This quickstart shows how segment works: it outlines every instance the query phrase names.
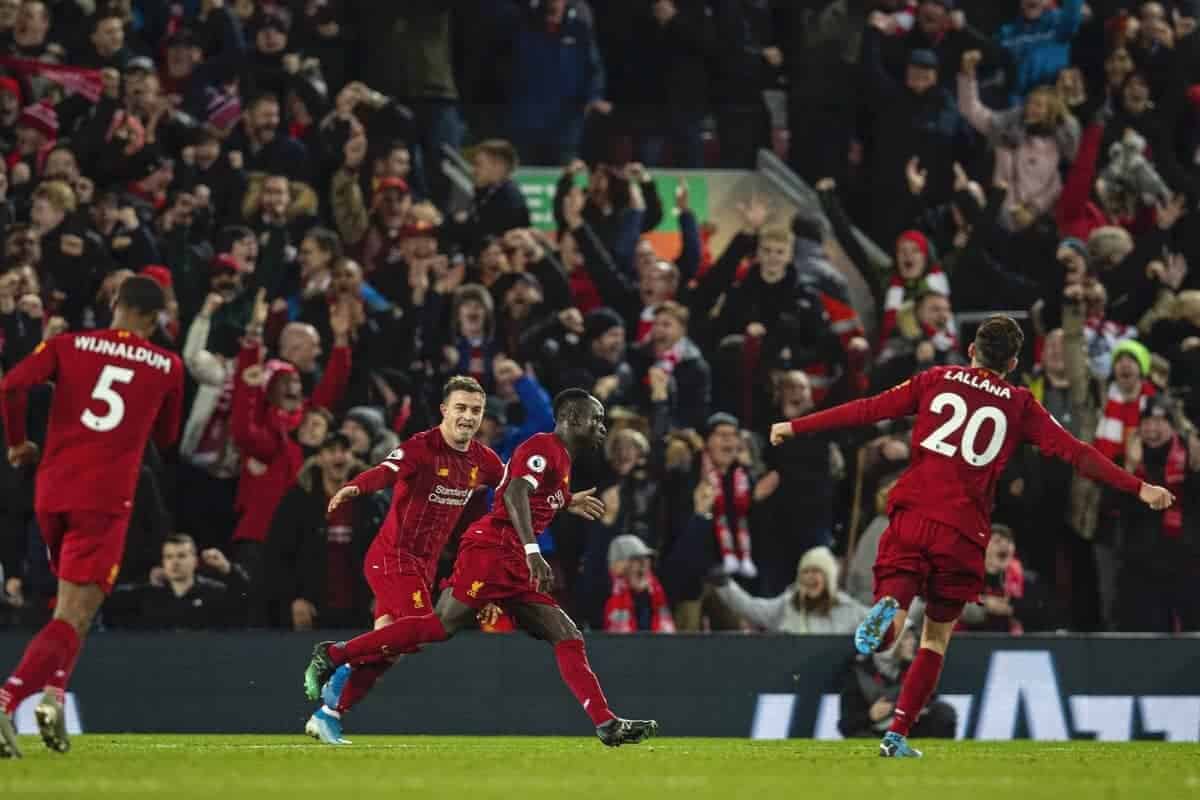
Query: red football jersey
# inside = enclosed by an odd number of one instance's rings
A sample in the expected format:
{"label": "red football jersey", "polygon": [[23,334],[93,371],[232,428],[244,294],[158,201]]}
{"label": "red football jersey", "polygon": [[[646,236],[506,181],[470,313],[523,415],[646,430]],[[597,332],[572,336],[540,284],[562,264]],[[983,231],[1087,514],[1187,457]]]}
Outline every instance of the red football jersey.
{"label": "red football jersey", "polygon": [[1012,453],[1026,440],[1039,447],[1043,453],[1068,461],[1088,477],[1098,479],[1126,492],[1138,493],[1142,482],[1115,466],[1098,451],[1067,433],[1025,388],[1014,386],[990,370],[968,367],[938,367],[927,370],[887,392],[791,421],[796,434],[831,428],[864,425],[885,419],[916,415],[913,431],[910,463],[889,496],[889,509],[904,508],[952,527],[984,547],[990,537],[990,519],[996,483]]}
{"label": "red football jersey", "polygon": [[571,458],[561,440],[554,433],[541,433],[531,437],[519,446],[506,466],[504,477],[496,493],[492,511],[477,525],[473,526],[464,536],[500,544],[508,544],[518,549],[524,547],[513,526],[503,499],[508,486],[514,480],[526,480],[533,490],[529,497],[532,528],[535,535],[542,533],[550,524],[557,512],[569,504],[571,497],[569,486]]}
{"label": "red football jersey", "polygon": [[107,329],[63,334],[44,342],[8,373],[0,384],[6,435],[10,447],[26,440],[27,391],[33,386],[51,381],[55,384],[44,451],[37,472],[35,506],[41,512],[91,510],[121,513],[131,510],[144,449],[152,434],[160,449],[171,445],[178,437],[183,393],[183,366],[179,357],[126,330]]}
{"label": "red football jersey", "polygon": [[474,491],[481,487],[495,486],[500,483],[504,469],[500,458],[489,447],[472,440],[467,451],[456,450],[447,443],[439,428],[434,428],[415,435],[393,450],[382,463],[356,477],[351,483],[365,493],[378,491],[394,484],[391,508],[378,534],[376,546],[381,545],[397,557],[401,574],[421,575],[428,583],[434,579],[438,559]]}

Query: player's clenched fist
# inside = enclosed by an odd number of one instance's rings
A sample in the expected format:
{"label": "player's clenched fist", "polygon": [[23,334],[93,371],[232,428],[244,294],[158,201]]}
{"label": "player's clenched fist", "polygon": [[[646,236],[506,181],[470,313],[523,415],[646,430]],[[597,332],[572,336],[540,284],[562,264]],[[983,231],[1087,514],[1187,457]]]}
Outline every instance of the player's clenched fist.
{"label": "player's clenched fist", "polygon": [[596,487],[575,493],[568,506],[568,511],[590,520],[599,520],[603,515],[605,507],[603,501],[595,497]]}
{"label": "player's clenched fist", "polygon": [[793,436],[792,426],[790,422],[785,421],[773,424],[770,430],[770,441],[772,445],[778,445]]}
{"label": "player's clenched fist", "polygon": [[343,503],[359,494],[359,487],[352,485],[346,485],[341,488],[330,500],[327,511],[331,514]]}
{"label": "player's clenched fist", "polygon": [[20,467],[30,465],[36,462],[39,454],[38,446],[34,442],[26,441],[20,444],[10,447],[7,454],[9,463],[14,467]]}
{"label": "player's clenched fist", "polygon": [[1156,511],[1164,510],[1170,507],[1174,502],[1175,498],[1168,490],[1160,486],[1143,483],[1139,492],[1139,499],[1151,508]]}

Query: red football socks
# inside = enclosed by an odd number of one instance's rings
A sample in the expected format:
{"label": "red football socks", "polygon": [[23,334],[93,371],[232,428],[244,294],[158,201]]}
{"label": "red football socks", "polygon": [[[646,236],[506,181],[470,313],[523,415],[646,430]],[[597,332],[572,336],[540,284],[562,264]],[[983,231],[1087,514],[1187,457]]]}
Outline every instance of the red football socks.
{"label": "red football socks", "polygon": [[381,659],[372,662],[353,666],[334,708],[339,714],[347,712],[363,699],[368,694],[375,684],[392,665],[391,659]]}
{"label": "red football socks", "polygon": [[381,628],[361,635],[349,641],[333,645],[329,649],[329,657],[338,665],[377,655],[397,655],[413,652],[416,647],[422,644],[443,641],[449,637],[439,618],[432,614],[427,616],[401,619]]}
{"label": "red football socks", "polygon": [[80,645],[79,635],[70,624],[60,619],[53,619],[39,631],[26,647],[21,661],[0,690],[0,711],[11,716],[23,700],[50,683],[56,671],[73,667]]}
{"label": "red football socks", "polygon": [[926,648],[921,648],[904,676],[892,723],[888,730],[907,736],[921,711],[925,708],[937,685],[943,665],[943,655]]}
{"label": "red football socks", "polygon": [[65,692],[77,663],[81,645],[68,660],[53,672],[45,687],[47,692],[54,692],[60,704],[65,703]]}
{"label": "red football socks", "polygon": [[584,647],[584,642],[580,639],[568,639],[555,645],[555,657],[563,680],[578,700],[594,725],[598,726],[614,718],[596,676],[590,667]]}

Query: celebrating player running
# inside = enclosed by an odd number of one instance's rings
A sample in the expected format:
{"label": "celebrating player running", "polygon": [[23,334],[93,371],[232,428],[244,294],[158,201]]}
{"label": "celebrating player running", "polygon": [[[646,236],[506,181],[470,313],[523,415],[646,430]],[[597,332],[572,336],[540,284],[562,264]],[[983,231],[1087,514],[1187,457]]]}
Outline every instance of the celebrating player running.
{"label": "celebrating player running", "polygon": [[[380,464],[358,476],[335,494],[327,507],[331,523],[352,517],[350,499],[394,486],[391,509],[364,559],[364,575],[375,597],[376,630],[402,618],[431,617],[434,611],[430,589],[440,556],[472,493],[481,487],[495,487],[503,477],[503,464],[491,449],[473,439],[481,424],[486,396],[481,385],[471,377],[456,376],[443,386],[442,423],[405,441]],[[365,658],[341,666],[320,690],[324,705],[311,716],[305,731],[326,744],[343,744],[341,716],[362,700],[398,655]]]}
{"label": "celebrating player running", "polygon": [[410,651],[420,645],[449,639],[491,601],[500,605],[529,633],[552,644],[562,677],[590,717],[603,744],[614,746],[642,741],[658,729],[654,720],[624,720],[613,714],[586,657],[581,632],[547,592],[553,587],[553,573],[539,551],[534,532],[542,532],[561,508],[595,520],[604,510],[593,489],[571,494],[570,470],[574,454],[599,446],[606,436],[603,404],[583,390],[573,389],[561,393],[554,401],[556,427],[553,433],[535,435],[518,447],[509,464],[491,513],[468,528],[462,540],[449,587],[442,594],[433,615],[405,617],[347,642],[319,642],[305,674],[306,693],[314,700],[320,687],[344,663],[359,663]]}
{"label": "celebrating player running", "polygon": [[903,681],[893,721],[881,744],[881,755],[888,757],[918,757],[922,754],[907,743],[906,736],[935,689],[950,636],[965,603],[976,601],[984,587],[984,553],[991,534],[990,517],[996,482],[1016,447],[1028,440],[1044,452],[1070,463],[1085,476],[1135,495],[1156,511],[1168,508],[1175,499],[1167,489],[1144,483],[1122,470],[1094,448],[1069,435],[1026,390],[1008,383],[1004,377],[1015,368],[1025,337],[1015,321],[1002,315],[985,320],[968,350],[971,368],[943,367],[928,370],[886,393],[771,426],[771,443],[777,444],[794,435],[835,428],[857,426],[915,414],[912,461],[888,497],[889,526],[881,539],[874,569],[876,603],[855,633],[855,646],[864,655],[890,646],[903,627],[909,605],[916,594],[926,599],[926,616],[920,648]]}
{"label": "celebrating player running", "polygon": [[15,467],[34,463],[38,449],[26,436],[27,393],[33,386],[53,380],[55,384],[44,453],[36,477],[35,509],[40,532],[49,552],[51,569],[59,580],[53,619],[30,641],[18,666],[0,690],[0,758],[21,757],[11,719],[21,701],[44,687],[45,691],[34,712],[45,745],[61,753],[69,750],[62,699],[90,622],[115,583],[119,571],[143,452],[151,436],[162,449],[178,438],[183,389],[183,369],[179,357],[147,342],[167,301],[159,285],[147,277],[129,277],[119,286],[111,329],[64,334],[43,342],[0,382],[9,460]]}

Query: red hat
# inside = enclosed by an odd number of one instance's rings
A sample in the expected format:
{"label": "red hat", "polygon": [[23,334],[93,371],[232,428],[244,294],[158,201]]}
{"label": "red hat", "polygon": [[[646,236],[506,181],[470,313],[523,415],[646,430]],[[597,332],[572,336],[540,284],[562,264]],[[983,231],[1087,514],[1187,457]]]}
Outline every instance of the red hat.
{"label": "red hat", "polygon": [[140,274],[148,277],[155,281],[159,286],[165,290],[173,286],[173,281],[171,273],[167,267],[159,265],[148,265],[141,270]]}
{"label": "red hat", "polygon": [[229,253],[220,253],[215,256],[212,261],[210,267],[212,271],[230,271],[239,274],[245,271],[240,263]]}
{"label": "red hat", "polygon": [[5,76],[0,78],[0,93],[7,93],[17,98],[18,102],[22,99],[22,95],[19,82],[15,79],[10,77]]}
{"label": "red hat", "polygon": [[406,195],[411,191],[407,183],[403,178],[392,176],[381,179],[376,187],[373,198],[373,202],[377,204],[384,191],[391,189],[395,189]]}
{"label": "red hat", "polygon": [[270,359],[263,365],[267,375],[267,385],[268,387],[280,376],[292,374],[298,374],[297,368],[291,363],[285,360],[279,359]]}
{"label": "red hat", "polygon": [[901,242],[908,241],[917,245],[928,260],[930,253],[930,246],[927,237],[919,231],[915,230],[906,230],[897,237],[897,248]]}
{"label": "red hat", "polygon": [[42,102],[28,106],[21,112],[16,123],[17,127],[28,127],[40,132],[49,139],[57,139],[59,127],[58,114],[52,105]]}

